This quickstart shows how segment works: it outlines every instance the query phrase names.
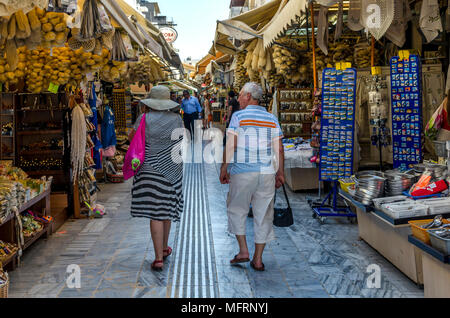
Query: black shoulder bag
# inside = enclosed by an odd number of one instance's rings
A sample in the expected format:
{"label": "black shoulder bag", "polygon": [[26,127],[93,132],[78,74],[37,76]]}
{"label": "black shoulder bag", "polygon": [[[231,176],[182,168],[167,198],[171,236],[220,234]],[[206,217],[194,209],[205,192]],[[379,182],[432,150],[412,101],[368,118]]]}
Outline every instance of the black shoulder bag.
{"label": "black shoulder bag", "polygon": [[293,214],[288,197],[286,191],[284,183],[283,185],[283,189],[286,200],[288,207],[289,208],[283,209],[274,209],[274,219],[273,224],[278,227],[288,227],[294,225]]}

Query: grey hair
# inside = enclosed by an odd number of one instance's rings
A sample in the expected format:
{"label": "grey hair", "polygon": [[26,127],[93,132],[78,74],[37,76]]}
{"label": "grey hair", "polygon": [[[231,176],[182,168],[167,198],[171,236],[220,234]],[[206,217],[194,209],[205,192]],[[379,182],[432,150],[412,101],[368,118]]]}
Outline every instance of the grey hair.
{"label": "grey hair", "polygon": [[254,100],[261,101],[263,97],[263,92],[262,87],[258,84],[254,82],[249,82],[245,84],[242,90],[242,92],[251,94],[251,95]]}

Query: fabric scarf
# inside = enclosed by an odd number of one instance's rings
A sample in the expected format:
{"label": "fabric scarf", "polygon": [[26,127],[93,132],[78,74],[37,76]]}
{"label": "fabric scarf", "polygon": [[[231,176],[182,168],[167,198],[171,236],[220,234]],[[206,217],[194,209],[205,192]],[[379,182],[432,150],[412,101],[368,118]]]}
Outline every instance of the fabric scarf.
{"label": "fabric scarf", "polygon": [[[365,28],[377,41],[381,39],[391,25],[394,19],[394,13],[395,9],[393,0],[362,0],[361,21]],[[368,25],[367,21],[368,22],[373,20],[375,12],[367,9],[372,5],[376,5],[380,10],[380,25],[378,26]]]}
{"label": "fabric scarf", "polygon": [[412,18],[412,14],[407,0],[395,0],[394,5],[395,7],[394,20],[385,35],[389,40],[399,47],[403,47],[406,41],[406,31],[408,27],[408,23]]}
{"label": "fabric scarf", "polygon": [[98,169],[102,169],[102,162],[100,153],[100,149],[102,149],[102,144],[98,137],[98,126],[97,103],[97,96],[95,90],[95,86],[92,82],[92,86],[90,91],[89,102],[93,115],[90,119],[90,122],[94,125],[95,129],[94,131],[90,133],[91,138],[94,144],[93,152],[92,154],[94,161],[96,165],[95,168]]}
{"label": "fabric scarf", "polygon": [[337,41],[339,40],[342,34],[343,28],[343,0],[340,0],[339,2],[338,17],[335,32],[334,40]]}
{"label": "fabric scarf", "polygon": [[365,28],[364,27],[361,23],[360,21],[361,17],[361,0],[352,0],[351,2],[350,0],[350,5],[349,9],[347,26],[353,31],[358,32],[356,31],[360,31]]}
{"label": "fabric scarf", "polygon": [[442,23],[439,11],[439,5],[437,0],[423,0],[422,4],[420,17],[419,24],[422,31],[428,43],[434,40],[439,34],[439,32],[443,31]]}
{"label": "fabric scarf", "polygon": [[328,45],[327,47],[329,31],[328,28],[328,7],[322,6],[320,8],[318,22],[317,45],[318,43],[319,48],[323,51],[325,55],[328,55]]}

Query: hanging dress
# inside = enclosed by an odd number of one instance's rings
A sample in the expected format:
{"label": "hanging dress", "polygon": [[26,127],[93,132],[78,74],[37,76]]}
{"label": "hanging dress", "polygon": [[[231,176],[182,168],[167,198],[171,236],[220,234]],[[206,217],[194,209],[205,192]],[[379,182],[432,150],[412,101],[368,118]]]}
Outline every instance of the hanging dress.
{"label": "hanging dress", "polygon": [[[178,113],[152,111],[146,115],[146,155],[144,163],[135,177],[132,190],[132,198],[131,215],[134,217],[142,217],[160,221],[168,220],[173,221],[179,221],[184,208],[183,188],[183,162],[174,162],[172,155],[173,150],[179,151],[181,148],[182,139],[176,140],[172,140],[172,132],[176,129],[183,129],[183,122]],[[142,118],[142,114],[137,120],[134,128],[137,129]]]}

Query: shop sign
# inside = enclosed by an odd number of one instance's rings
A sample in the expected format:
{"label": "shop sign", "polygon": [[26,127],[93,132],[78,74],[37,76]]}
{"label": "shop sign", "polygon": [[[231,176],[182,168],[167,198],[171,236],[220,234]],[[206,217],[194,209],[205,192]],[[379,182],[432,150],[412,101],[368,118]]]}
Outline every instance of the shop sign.
{"label": "shop sign", "polygon": [[168,43],[173,43],[177,40],[178,36],[178,35],[177,31],[173,28],[169,27],[164,27],[160,29],[160,30],[163,35],[165,39]]}

